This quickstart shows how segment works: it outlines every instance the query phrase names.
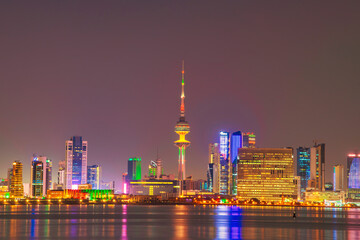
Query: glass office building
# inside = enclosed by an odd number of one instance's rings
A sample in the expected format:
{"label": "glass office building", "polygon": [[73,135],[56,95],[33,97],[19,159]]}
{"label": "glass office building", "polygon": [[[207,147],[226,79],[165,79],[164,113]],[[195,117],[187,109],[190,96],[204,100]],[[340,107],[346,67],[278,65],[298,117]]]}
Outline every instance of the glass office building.
{"label": "glass office building", "polygon": [[301,177],[300,178],[301,190],[301,192],[304,192],[306,190],[308,182],[309,179],[310,181],[310,148],[304,147],[301,147],[297,148],[297,176]]}
{"label": "glass office building", "polygon": [[248,200],[255,198],[261,201],[273,202],[284,201],[291,201],[297,199],[297,188],[294,182],[293,167],[293,149],[289,148],[241,148],[239,151],[238,170],[237,191],[238,200]]}

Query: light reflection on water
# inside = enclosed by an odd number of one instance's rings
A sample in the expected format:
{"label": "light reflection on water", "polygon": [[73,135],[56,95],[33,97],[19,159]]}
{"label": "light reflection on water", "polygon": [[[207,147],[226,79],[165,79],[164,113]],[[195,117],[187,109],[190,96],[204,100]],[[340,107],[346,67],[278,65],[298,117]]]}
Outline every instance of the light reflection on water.
{"label": "light reflection on water", "polygon": [[[229,206],[197,206],[181,205],[167,206],[95,205],[83,206],[71,205],[39,205],[15,206],[0,206],[0,238],[49,239],[72,239],[77,238],[120,239],[124,240],[133,239],[262,239],[360,239],[360,209],[318,208],[295,208],[249,206],[245,207]],[[295,209],[297,213],[297,219],[292,219],[292,213]]]}

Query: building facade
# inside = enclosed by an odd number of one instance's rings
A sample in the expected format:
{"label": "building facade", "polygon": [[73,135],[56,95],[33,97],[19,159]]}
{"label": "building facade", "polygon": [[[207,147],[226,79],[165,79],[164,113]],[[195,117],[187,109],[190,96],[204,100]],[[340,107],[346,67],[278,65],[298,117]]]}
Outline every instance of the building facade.
{"label": "building facade", "polygon": [[301,177],[300,178],[301,191],[302,193],[306,190],[308,182],[310,179],[310,148],[304,147],[301,147],[297,148],[297,176]]}
{"label": "building facade", "polygon": [[231,176],[230,178],[231,170],[230,172],[231,167],[230,154],[230,139],[229,132],[225,132],[221,131],[220,134],[220,141],[219,145],[220,149],[220,164],[219,168],[220,180],[219,189],[220,187],[220,194],[227,195],[231,194],[230,193],[230,182]]}
{"label": "building facade", "polygon": [[237,132],[232,133],[230,143],[230,167],[231,171],[230,178],[231,176],[230,183],[230,194],[235,195],[237,194],[237,162],[238,152],[239,148],[242,148],[242,135],[241,131],[237,131]]}
{"label": "building facade", "polygon": [[150,180],[146,181],[130,181],[130,194],[135,195],[148,195],[152,196],[155,195],[159,195],[167,193],[177,193],[179,189],[179,187],[177,181],[163,180]]}
{"label": "building facade", "polygon": [[101,185],[101,166],[97,165],[92,165],[87,167],[87,183],[91,185],[92,187],[92,189],[100,189]]}
{"label": "building facade", "polygon": [[65,159],[64,161],[60,161],[59,163],[58,176],[58,185],[63,185],[61,186],[65,187],[65,181],[66,177],[65,179],[66,173],[66,164]]}
{"label": "building facade", "polygon": [[88,145],[87,141],[83,141],[82,136],[74,136],[69,140],[67,140],[65,144],[66,152],[65,158],[66,166],[66,189],[77,189],[78,185],[87,183],[87,150]]}
{"label": "building facade", "polygon": [[348,189],[347,200],[349,202],[360,202],[360,154],[356,153],[350,153],[352,154],[348,154],[347,161],[347,191]]}
{"label": "building facade", "polygon": [[333,184],[333,187],[334,191],[341,191],[345,190],[345,183],[344,166],[340,164],[334,166]]}
{"label": "building facade", "polygon": [[23,181],[23,165],[20,161],[16,161],[13,163],[13,167],[11,183],[11,196],[15,198],[21,198],[24,196]]}
{"label": "building facade", "polygon": [[41,197],[46,196],[47,189],[46,186],[46,179],[47,181],[46,174],[47,176],[46,167],[46,157],[42,157],[42,156],[39,157],[35,154],[34,153],[31,164],[30,185],[30,196],[33,197]]}
{"label": "building facade", "polygon": [[310,149],[310,179],[309,183],[311,183],[312,184],[307,186],[318,191],[325,191],[325,144],[321,143],[323,144],[315,144],[315,146]]}
{"label": "building facade", "polygon": [[140,180],[141,180],[141,158],[137,157],[133,157],[135,158],[129,158],[128,163],[128,174],[127,176],[129,181]]}
{"label": "building facade", "polygon": [[256,141],[256,135],[252,132],[247,132],[242,134],[243,138],[242,136],[242,142],[243,148],[255,148],[256,146],[255,147]]}
{"label": "building facade", "polygon": [[293,200],[297,200],[297,189],[294,182],[293,167],[293,150],[289,148],[284,149],[280,148],[240,148],[239,152],[238,168],[237,195],[239,200],[250,200],[251,198],[255,198],[261,201],[276,202],[280,201]]}
{"label": "building facade", "polygon": [[209,144],[209,162],[207,174],[207,181],[208,191],[215,193],[219,193],[219,189],[220,181],[219,175],[220,155],[220,151],[218,142],[213,144]]}

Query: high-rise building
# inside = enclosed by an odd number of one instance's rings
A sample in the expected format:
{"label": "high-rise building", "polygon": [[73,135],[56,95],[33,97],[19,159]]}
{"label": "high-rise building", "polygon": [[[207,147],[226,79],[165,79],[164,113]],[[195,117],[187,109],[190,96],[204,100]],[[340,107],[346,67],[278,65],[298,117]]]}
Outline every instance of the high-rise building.
{"label": "high-rise building", "polygon": [[237,194],[237,164],[238,152],[239,148],[242,148],[242,135],[241,131],[237,131],[237,132],[232,133],[230,143],[230,163],[231,167],[230,168],[232,172],[231,171],[230,178],[231,176],[230,185],[230,194],[235,195]]}
{"label": "high-rise building", "polygon": [[87,183],[87,150],[88,142],[83,140],[81,136],[74,136],[69,140],[67,140],[65,144],[66,150],[65,160],[66,162],[66,189],[77,189],[78,185]]}
{"label": "high-rise building", "polygon": [[48,158],[46,158],[45,166],[46,168],[46,183],[45,181],[46,185],[45,185],[46,187],[46,193],[47,191],[47,190],[51,190],[52,188],[52,160]]}
{"label": "high-rise building", "polygon": [[133,158],[129,158],[128,163],[128,174],[127,176],[129,181],[137,180],[141,180],[141,158],[135,157]]}
{"label": "high-rise building", "polygon": [[157,158],[155,162],[157,167],[156,172],[156,179],[160,179],[162,176],[163,174],[164,176],[162,161],[159,157],[158,155]]}
{"label": "high-rise building", "polygon": [[42,156],[38,157],[35,153],[32,159],[31,166],[31,170],[30,179],[31,177],[30,184],[30,196],[33,197],[41,197],[46,196],[47,191],[46,184],[47,176],[46,178],[47,173],[46,168],[46,157],[42,157]]}
{"label": "high-rise building", "polygon": [[148,173],[150,178],[154,178],[156,177],[157,165],[155,162],[156,161],[151,161],[149,165],[149,171]]}
{"label": "high-rise building", "polygon": [[229,132],[225,132],[221,131],[220,134],[220,186],[220,194],[227,195],[231,194],[230,193],[230,178],[231,170],[230,172],[231,167],[230,154],[230,139]]}
{"label": "high-rise building", "polygon": [[261,201],[285,201],[286,199],[293,200],[297,200],[297,188],[294,180],[293,169],[293,150],[290,148],[283,149],[277,148],[240,148],[239,151],[238,169],[237,194],[239,200],[250,200],[251,198],[255,198]]}
{"label": "high-rise building", "polygon": [[358,153],[350,153],[352,154],[348,154],[347,161],[347,188],[348,192],[347,201],[350,202],[360,202],[360,154]]}
{"label": "high-rise building", "polygon": [[315,142],[315,146],[310,149],[310,179],[309,183],[312,183],[310,187],[316,190],[321,191],[325,191],[325,144],[316,144]]}
{"label": "high-rise building", "polygon": [[11,182],[13,174],[13,168],[9,168],[7,172],[8,186],[8,190],[11,191]]}
{"label": "high-rise building", "polygon": [[66,164],[65,159],[64,161],[60,161],[59,163],[58,176],[58,184],[61,185],[65,186],[65,179],[66,179],[65,177],[66,173],[65,175],[66,168]]}
{"label": "high-rise building", "polygon": [[245,148],[255,148],[256,140],[256,135],[252,132],[247,132],[242,134],[242,147]]}
{"label": "high-rise building", "polygon": [[344,179],[344,166],[340,164],[334,166],[333,184],[333,190],[336,191],[343,191],[345,188]]}
{"label": "high-rise building", "polygon": [[92,165],[87,167],[87,183],[92,185],[92,189],[97,189],[99,190],[101,186],[101,166],[97,165]]}
{"label": "high-rise building", "polygon": [[177,146],[179,150],[178,171],[179,189],[179,195],[182,195],[183,186],[183,182],[186,178],[185,169],[185,154],[186,148],[190,146],[190,141],[189,141],[185,139],[186,135],[190,132],[190,127],[188,123],[185,119],[185,106],[184,99],[185,101],[184,86],[184,64],[183,62],[182,69],[182,84],[181,82],[182,89],[181,96],[180,117],[175,127],[175,131],[177,135],[178,133],[179,139],[174,142],[176,147]]}
{"label": "high-rise building", "polygon": [[302,194],[306,190],[308,182],[310,179],[310,148],[304,147],[301,147],[297,148],[297,176],[301,177],[300,178],[301,190]]}
{"label": "high-rise building", "polygon": [[129,189],[130,185],[129,184],[130,182],[128,178],[128,174],[127,173],[123,173],[122,176],[122,181],[123,187],[122,191],[124,194],[128,194],[129,193]]}
{"label": "high-rise building", "polygon": [[19,161],[15,161],[13,164],[13,171],[11,183],[11,196],[17,198],[22,198],[24,194],[23,185],[23,177],[22,179],[23,173],[23,164]]}
{"label": "high-rise building", "polygon": [[208,184],[208,189],[210,192],[217,193],[218,195],[219,191],[220,180],[219,176],[220,156],[220,152],[219,145],[218,143],[214,143],[209,145],[209,162],[207,174],[208,181],[207,186]]}

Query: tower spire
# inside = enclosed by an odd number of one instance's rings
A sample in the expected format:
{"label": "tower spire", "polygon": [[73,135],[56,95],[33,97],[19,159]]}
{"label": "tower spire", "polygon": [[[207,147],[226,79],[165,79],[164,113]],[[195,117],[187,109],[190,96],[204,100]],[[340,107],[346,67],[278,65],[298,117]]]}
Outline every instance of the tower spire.
{"label": "tower spire", "polygon": [[184,76],[185,72],[184,71],[184,59],[182,62],[182,84],[181,82],[182,88],[181,99],[180,116],[180,121],[185,121],[185,106],[184,101],[185,97],[184,90]]}

